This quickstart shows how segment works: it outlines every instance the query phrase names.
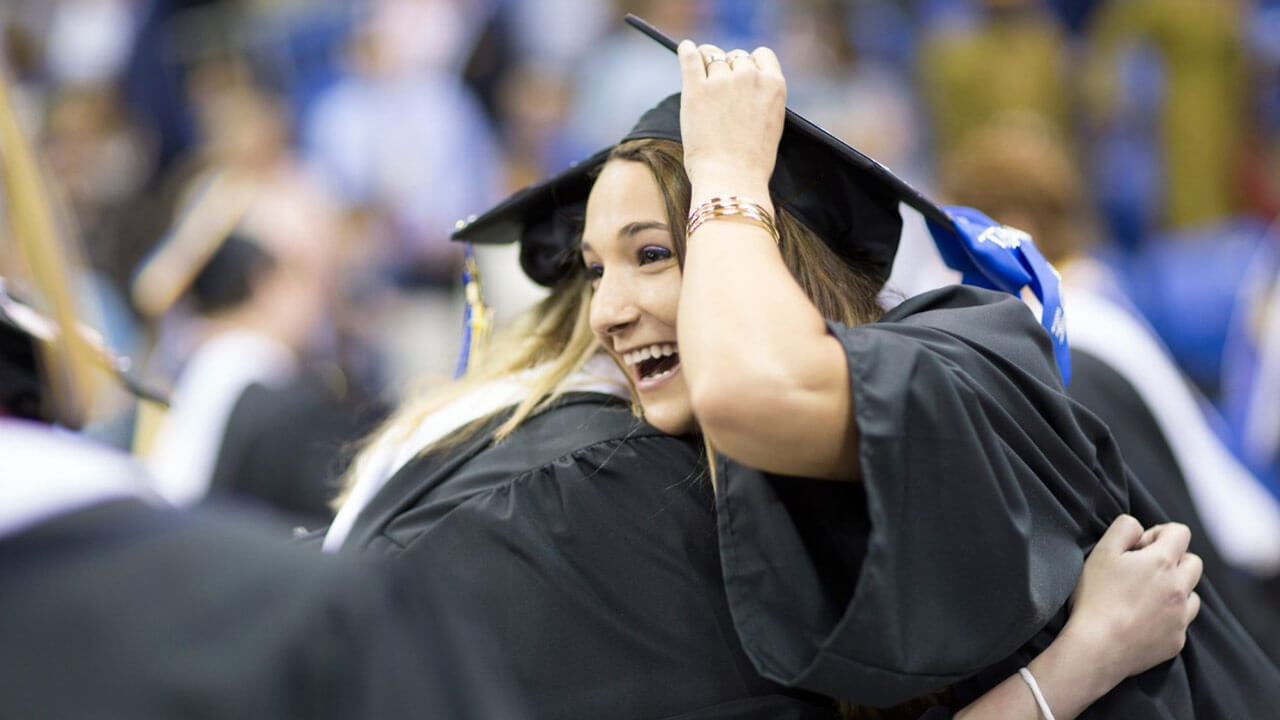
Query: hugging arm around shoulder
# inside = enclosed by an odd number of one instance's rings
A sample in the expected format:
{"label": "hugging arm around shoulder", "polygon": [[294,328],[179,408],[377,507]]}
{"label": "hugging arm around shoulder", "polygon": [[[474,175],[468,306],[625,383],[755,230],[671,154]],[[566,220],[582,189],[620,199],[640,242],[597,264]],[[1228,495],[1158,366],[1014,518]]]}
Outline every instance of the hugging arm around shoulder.
{"label": "hugging arm around shoulder", "polygon": [[1086,549],[1129,504],[1125,472],[1104,428],[1081,424],[1062,390],[1047,337],[1021,302],[995,293],[957,286],[913,298],[876,323],[855,327],[829,326],[848,356],[851,395],[860,439],[858,484],[775,476],[726,461],[720,465],[719,525],[726,586],[737,626],[749,655],[766,677],[868,705],[892,705],[971,676],[1014,653],[1059,613],[1075,584]]}
{"label": "hugging arm around shoulder", "polygon": [[[718,521],[727,596],[744,648],[764,677],[861,704],[888,706],[950,685],[954,709],[999,683],[1044,650],[1057,634],[1085,555],[1117,514],[1127,511],[1148,527],[1169,517],[1126,467],[1106,426],[1063,394],[1046,337],[1021,302],[972,288],[949,288],[913,298],[875,324],[853,328],[831,327],[849,356],[851,387],[859,425],[861,483],[841,483],[770,475],[722,460]],[[1280,674],[1226,608],[1206,577],[1196,589],[1204,601],[1180,656],[1126,680],[1082,713],[1080,718],[1215,719],[1270,717],[1280,705]]]}

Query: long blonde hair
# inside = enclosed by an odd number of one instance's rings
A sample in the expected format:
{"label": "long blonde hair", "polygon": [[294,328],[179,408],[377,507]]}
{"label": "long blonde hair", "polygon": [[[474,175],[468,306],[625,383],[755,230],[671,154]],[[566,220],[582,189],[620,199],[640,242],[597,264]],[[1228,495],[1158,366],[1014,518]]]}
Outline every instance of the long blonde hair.
{"label": "long blonde hair", "polygon": [[[463,377],[405,402],[364,441],[363,447],[343,478],[340,492],[330,504],[336,509],[346,501],[366,458],[382,443],[405,440],[425,419],[448,404],[487,383],[535,368],[542,370],[529,378],[529,391],[508,419],[499,426],[494,436],[495,442],[506,438],[527,418],[543,410],[560,396],[563,381],[581,368],[600,349],[589,324],[590,286],[582,273],[575,273],[552,288],[548,296],[495,334],[488,342],[483,353],[467,370]],[[420,450],[419,454],[465,441],[505,408],[467,424],[436,443]]]}

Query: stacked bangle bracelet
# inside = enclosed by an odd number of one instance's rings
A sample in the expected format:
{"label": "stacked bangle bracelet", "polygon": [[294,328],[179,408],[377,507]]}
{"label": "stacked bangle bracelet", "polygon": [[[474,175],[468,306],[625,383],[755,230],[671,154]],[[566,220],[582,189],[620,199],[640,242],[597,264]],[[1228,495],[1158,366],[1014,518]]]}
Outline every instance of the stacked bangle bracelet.
{"label": "stacked bangle bracelet", "polygon": [[735,196],[726,196],[722,197],[714,197],[700,204],[691,211],[688,218],[686,237],[690,237],[700,227],[709,220],[728,217],[742,218],[755,222],[765,229],[777,245],[779,241],[779,233],[773,218],[765,208],[755,201]]}

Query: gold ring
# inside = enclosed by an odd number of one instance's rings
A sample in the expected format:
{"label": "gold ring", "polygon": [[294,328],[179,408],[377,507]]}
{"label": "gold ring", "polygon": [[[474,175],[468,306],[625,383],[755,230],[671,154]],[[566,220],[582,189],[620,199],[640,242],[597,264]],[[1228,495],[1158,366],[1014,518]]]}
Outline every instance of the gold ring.
{"label": "gold ring", "polygon": [[729,52],[726,56],[726,61],[732,68],[734,61],[743,58],[749,58],[752,56],[747,51],[739,49]]}
{"label": "gold ring", "polygon": [[716,54],[706,58],[706,63],[705,63],[708,67],[712,64],[716,62],[727,62],[727,57],[723,54]]}

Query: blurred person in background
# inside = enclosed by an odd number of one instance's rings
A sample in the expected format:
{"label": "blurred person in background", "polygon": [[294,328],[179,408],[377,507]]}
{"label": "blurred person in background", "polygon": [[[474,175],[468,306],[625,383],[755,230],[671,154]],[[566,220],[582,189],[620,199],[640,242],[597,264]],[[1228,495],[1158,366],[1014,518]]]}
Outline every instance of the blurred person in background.
{"label": "blurred person in background", "polygon": [[1096,10],[1089,25],[1085,73],[1085,107],[1093,133],[1105,133],[1127,111],[1130,100],[1118,70],[1127,54],[1142,50],[1153,61],[1156,87],[1156,137],[1143,139],[1153,144],[1160,171],[1158,228],[1181,229],[1217,223],[1233,217],[1243,209],[1246,161],[1250,152],[1252,105],[1242,23],[1246,4],[1240,0],[1108,0]]}
{"label": "blurred person in background", "polygon": [[1193,549],[1205,559],[1206,571],[1242,623],[1274,660],[1280,661],[1280,598],[1267,595],[1259,581],[1280,575],[1280,505],[1218,437],[1205,413],[1215,413],[1180,371],[1171,356],[1125,294],[1122,279],[1089,253],[1098,235],[1082,175],[1062,135],[1040,117],[1024,114],[1004,115],[973,131],[942,163],[941,181],[944,193],[957,203],[981,208],[998,221],[1029,232],[1046,257],[1061,272],[1068,311],[1073,373],[1067,392],[1111,427],[1126,462],[1172,518],[1193,528]]}
{"label": "blurred person in background", "polygon": [[971,18],[966,22],[939,23],[925,30],[918,49],[920,91],[929,115],[935,150],[942,156],[952,151],[971,130],[1004,111],[1015,110],[1032,111],[1048,119],[1060,132],[1069,133],[1072,125],[1072,96],[1067,75],[1069,48],[1066,32],[1057,18],[1048,11],[1042,0],[974,0]]}
{"label": "blurred person in background", "polygon": [[[64,213],[62,217],[69,232],[77,233],[85,247],[88,266],[78,279],[86,285],[83,296],[94,300],[81,306],[81,314],[102,330],[108,343],[129,357],[145,353],[145,334],[127,296],[129,276],[151,244],[152,204],[142,188],[154,169],[154,157],[148,139],[128,114],[112,84],[64,85],[52,93],[44,126],[42,143],[52,188]],[[127,416],[134,400],[127,394],[106,390],[102,412],[87,432],[119,446],[126,446],[129,431]]]}
{"label": "blurred person in background", "polygon": [[[926,124],[905,66],[914,51],[914,34],[906,27],[907,17],[894,12],[888,3],[873,2],[854,5],[826,0],[786,4],[779,30],[781,55],[798,60],[788,72],[788,102],[833,134],[869,155],[917,188],[928,191],[933,179],[924,157]],[[882,293],[882,303],[891,306],[905,298],[936,287],[942,277],[947,282],[959,282],[959,276],[943,265],[921,215],[906,206],[902,209],[903,231],[891,274]]]}
{"label": "blurred person in background", "polygon": [[122,293],[126,290],[129,276],[147,247],[129,236],[134,227],[130,224],[129,213],[139,209],[136,200],[154,167],[147,139],[127,115],[111,85],[65,87],[52,97],[44,129],[44,148],[52,176],[76,228],[81,234],[93,266],[101,271],[116,291]]}
{"label": "blurred person in background", "polygon": [[[1230,427],[1230,435],[1241,456],[1266,483],[1273,497],[1280,499],[1280,237],[1273,222],[1264,241],[1250,259],[1249,269],[1239,286],[1224,351],[1222,406]],[[1276,594],[1280,596],[1280,577],[1274,583]]]}
{"label": "blurred person in background", "polygon": [[495,137],[476,99],[461,82],[459,71],[474,38],[475,11],[454,0],[371,0],[367,16],[350,39],[348,73],[317,98],[303,122],[307,160],[347,206],[373,208],[382,224],[386,270],[403,284],[452,287],[460,261],[457,249],[447,241],[455,220],[496,199],[503,189]]}
{"label": "blurred person in background", "polygon": [[1263,19],[1254,3],[1237,0],[1109,0],[1091,18],[1081,77],[1084,89],[1082,110],[1091,146],[1091,179],[1112,237],[1124,255],[1129,293],[1190,378],[1211,401],[1221,400],[1223,352],[1235,294],[1264,235],[1266,223],[1277,207],[1276,184],[1264,149],[1275,138],[1274,125],[1267,131],[1266,85],[1254,86],[1267,51],[1262,43],[1247,44],[1248,26]]}
{"label": "blurred person in background", "polygon": [[[235,64],[214,63],[200,78],[196,106],[209,135],[186,183],[186,201],[169,238],[141,267],[134,284],[134,302],[146,316],[163,320],[158,347],[159,365],[177,378],[172,407],[156,425],[142,413],[136,446],[159,481],[162,494],[177,505],[189,505],[212,493],[257,498],[309,526],[327,521],[332,479],[343,471],[339,451],[366,429],[370,411],[357,384],[348,382],[340,364],[344,312],[336,304],[348,255],[341,243],[339,211],[290,151],[284,114],[278,100],[252,85]],[[180,295],[189,301],[170,312]]]}
{"label": "blurred person in background", "polygon": [[[652,103],[652,98],[664,96],[679,90],[679,75],[668,59],[653,51],[652,41],[625,27],[618,27],[613,32],[598,39],[583,56],[591,61],[577,64],[573,77],[575,96],[569,119],[569,132],[581,145],[575,149],[575,156],[583,157],[616,141]],[[713,2],[708,0],[615,0],[616,18],[628,12],[637,14],[674,37],[691,37],[703,31],[712,20]]]}
{"label": "blurred person in background", "polygon": [[[411,597],[402,590],[410,585],[392,575],[309,554],[280,542],[277,522],[207,508],[188,513],[176,511],[155,494],[149,475],[132,457],[75,432],[93,414],[94,384],[120,378],[121,365],[77,318],[78,244],[61,236],[56,209],[43,189],[44,179],[0,77],[0,203],[8,229],[0,249],[0,267],[18,274],[0,279],[0,449],[4,470],[0,479],[0,689],[0,716],[165,718],[195,714],[211,718],[394,717],[435,714],[451,717],[508,717],[519,704],[495,678],[476,672],[468,661],[484,638],[471,638],[464,647],[444,619],[452,615],[451,596],[438,585],[418,583]],[[14,300],[7,292],[12,279],[49,315]]]}
{"label": "blurred person in background", "polygon": [[[96,362],[69,349],[75,320],[57,312],[45,316],[0,294],[0,456],[5,460],[0,485],[0,699],[0,716],[169,718],[194,714],[209,718],[371,718],[427,715],[462,718],[514,717],[523,706],[507,684],[473,662],[489,646],[484,637],[462,638],[455,623],[457,595],[443,585],[308,552],[281,542],[283,528],[269,517],[211,507],[179,512],[155,494],[152,478],[133,457],[75,432],[90,401],[69,378],[92,382],[102,374]],[[11,267],[13,245],[26,243],[25,258],[46,258],[29,286],[45,307],[71,308],[75,273],[57,265],[55,251],[32,249],[42,241],[29,208],[11,208],[13,218],[25,212],[22,242],[0,244],[0,266]]]}
{"label": "blurred person in background", "polygon": [[[209,496],[259,500],[300,524],[317,525],[328,521],[327,500],[333,492],[333,481],[343,470],[341,459],[345,445],[367,431],[367,410],[349,395],[340,373],[332,363],[317,363],[312,349],[320,333],[333,273],[327,251],[283,239],[257,209],[218,246],[194,277],[188,298],[195,315],[188,330],[196,343],[178,375],[170,405],[149,441],[140,437],[139,450],[156,479],[159,493],[177,506],[189,506]],[[167,262],[162,249],[147,270],[152,273]],[[307,212],[303,206],[278,207],[277,212]]]}
{"label": "blurred person in background", "polygon": [[498,142],[479,102],[462,81],[459,73],[488,9],[454,0],[370,0],[349,40],[346,70],[333,85],[320,92],[301,120],[304,155],[361,230],[360,240],[383,283],[403,291],[383,294],[378,311],[383,319],[376,340],[387,352],[389,383],[396,392],[417,378],[447,376],[457,352],[455,327],[462,308],[455,291],[462,255],[447,239],[455,221],[494,201],[504,189]]}
{"label": "blurred person in background", "polygon": [[75,417],[56,401],[70,388],[54,389],[48,362],[57,356],[63,362],[67,329],[4,297],[0,311],[0,455],[5,461],[0,486],[0,675],[0,715],[7,717],[98,717],[169,718],[197,713],[206,718],[350,718],[434,715],[463,718],[511,717],[521,706],[508,685],[473,663],[477,653],[487,646],[483,637],[462,639],[455,624],[457,595],[441,585],[398,576],[395,572],[309,553],[280,541],[282,529],[268,517],[207,507],[187,512],[175,510],[156,495],[148,472],[129,455],[74,432]]}

